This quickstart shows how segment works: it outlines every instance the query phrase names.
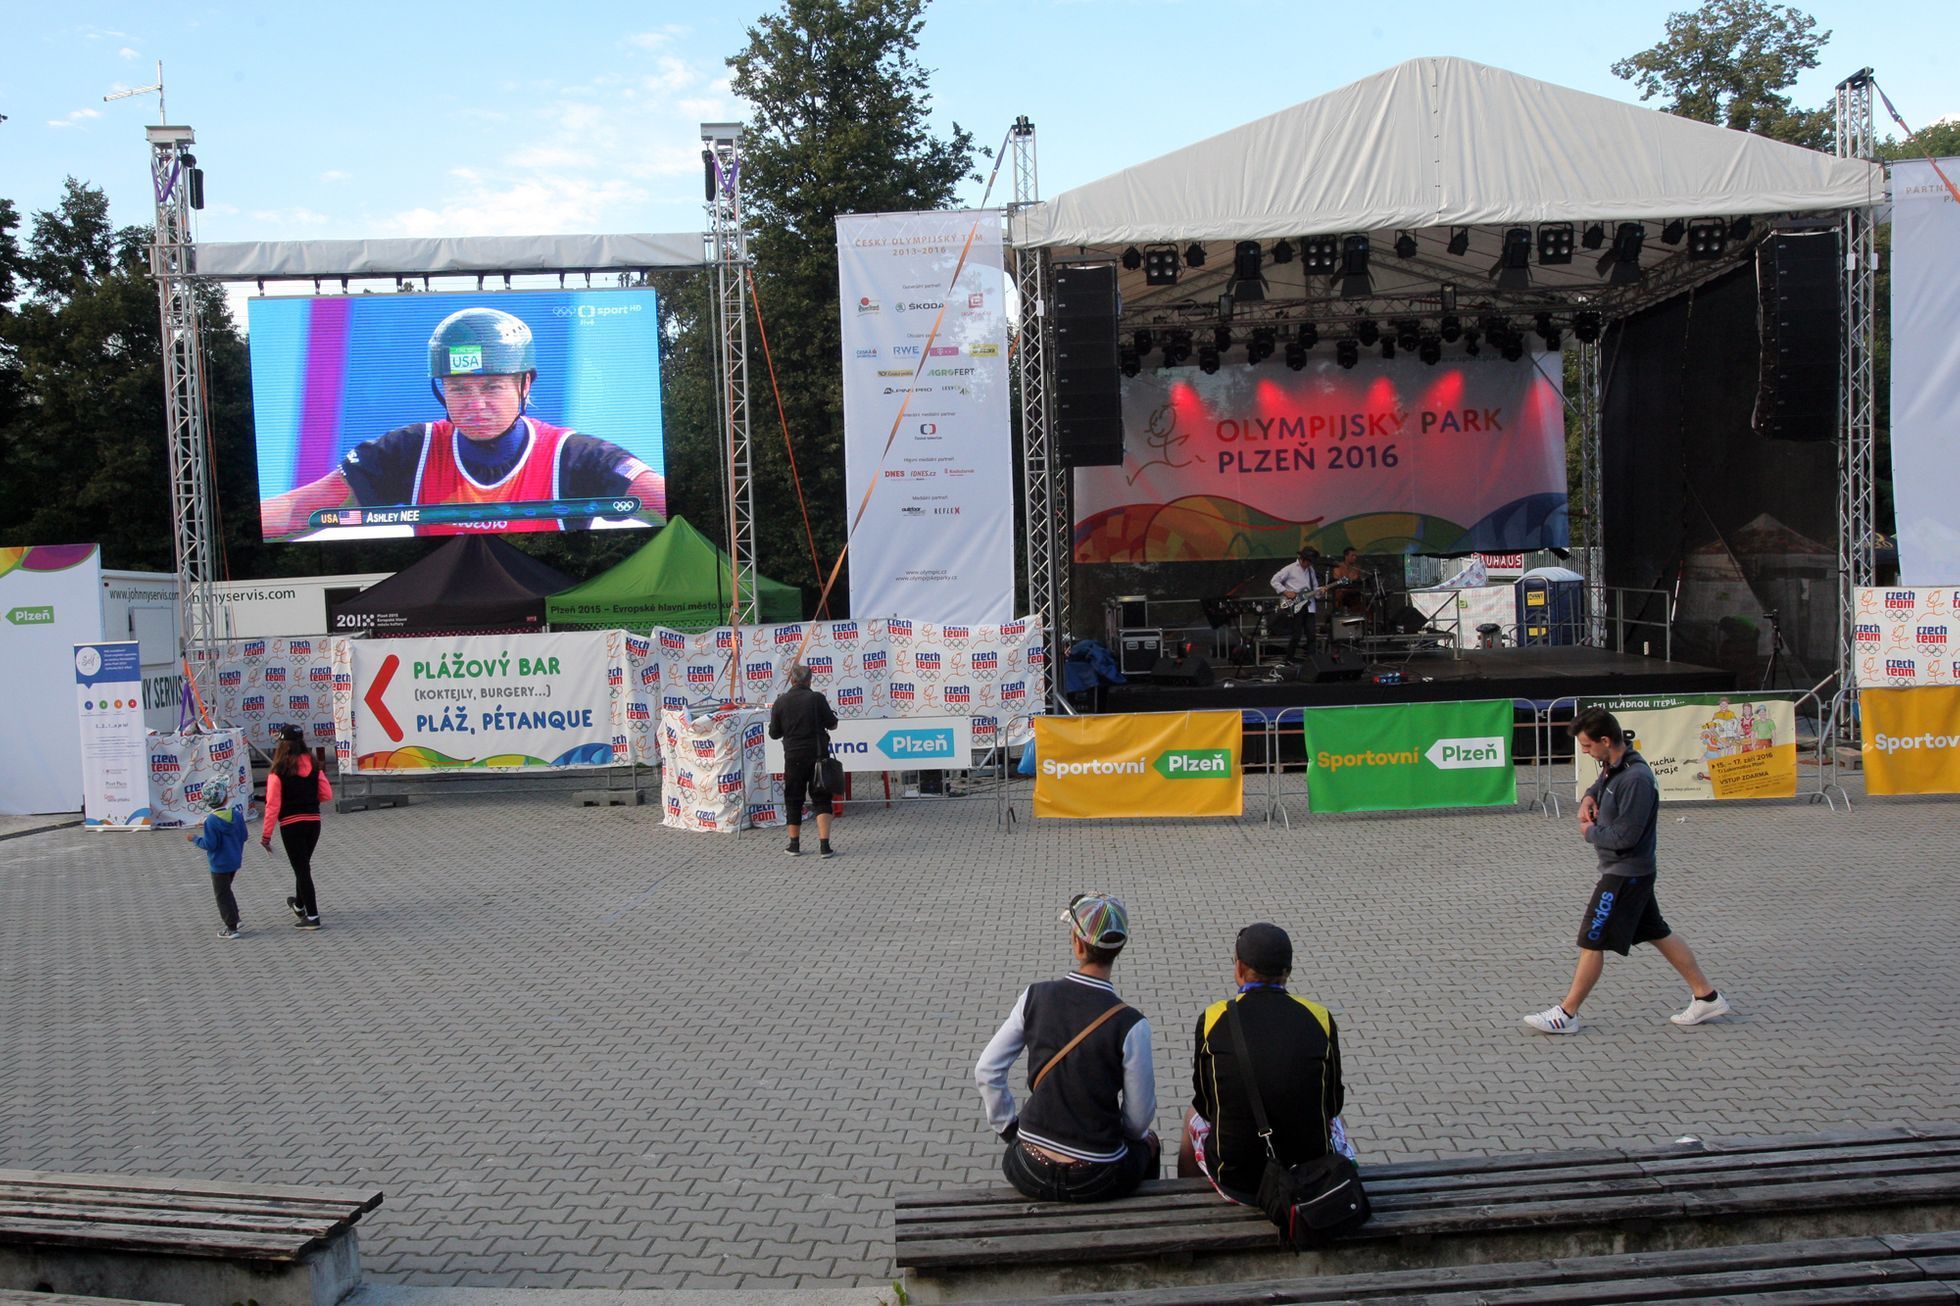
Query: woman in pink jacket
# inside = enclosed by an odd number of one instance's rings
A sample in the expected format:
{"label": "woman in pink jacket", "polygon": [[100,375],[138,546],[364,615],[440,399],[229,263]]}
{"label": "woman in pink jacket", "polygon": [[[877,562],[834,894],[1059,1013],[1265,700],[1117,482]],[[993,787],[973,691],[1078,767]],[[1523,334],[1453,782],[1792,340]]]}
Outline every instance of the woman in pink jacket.
{"label": "woman in pink jacket", "polygon": [[314,764],[299,726],[283,726],[266,783],[265,813],[261,843],[269,852],[273,829],[277,828],[295,876],[295,895],[286,898],[298,928],[312,930],[321,927],[311,870],[311,859],[319,841],[321,805],[332,798],[332,788],[323,770]]}

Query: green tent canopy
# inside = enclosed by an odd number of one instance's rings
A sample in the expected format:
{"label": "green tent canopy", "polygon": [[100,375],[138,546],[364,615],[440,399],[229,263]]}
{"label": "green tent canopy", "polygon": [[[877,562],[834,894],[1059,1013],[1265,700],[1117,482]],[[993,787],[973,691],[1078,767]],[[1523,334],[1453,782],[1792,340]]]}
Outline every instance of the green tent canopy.
{"label": "green tent canopy", "polygon": [[[643,632],[655,626],[694,631],[726,624],[730,605],[731,569],[730,557],[682,518],[672,517],[651,541],[608,571],[546,599],[546,619],[555,630],[618,629]],[[757,610],[763,623],[794,622],[802,618],[802,595],[798,588],[759,576]]]}

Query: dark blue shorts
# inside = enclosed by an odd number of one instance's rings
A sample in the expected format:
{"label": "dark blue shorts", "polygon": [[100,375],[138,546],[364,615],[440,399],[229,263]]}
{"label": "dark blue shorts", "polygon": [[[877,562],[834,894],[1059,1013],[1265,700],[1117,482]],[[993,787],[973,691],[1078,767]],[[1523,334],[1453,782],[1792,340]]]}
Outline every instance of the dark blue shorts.
{"label": "dark blue shorts", "polygon": [[1610,950],[1626,956],[1633,945],[1652,942],[1669,937],[1671,929],[1661,915],[1654,893],[1655,876],[1625,877],[1608,875],[1601,877],[1590,899],[1580,926],[1577,943],[1580,949],[1599,951]]}

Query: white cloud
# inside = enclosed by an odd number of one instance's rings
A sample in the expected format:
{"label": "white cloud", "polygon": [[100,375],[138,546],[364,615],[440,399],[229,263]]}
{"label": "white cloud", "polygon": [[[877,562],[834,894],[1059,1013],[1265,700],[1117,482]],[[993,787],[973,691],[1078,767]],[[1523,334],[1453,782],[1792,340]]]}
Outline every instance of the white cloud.
{"label": "white cloud", "polygon": [[131,34],[121,30],[91,27],[83,29],[84,38],[91,41],[99,41],[112,39],[121,40],[131,39]]}
{"label": "white cloud", "polygon": [[671,24],[655,30],[627,34],[624,38],[624,44],[634,48],[648,50],[662,49],[670,44],[679,36],[686,34],[688,29],[682,26]]}
{"label": "white cloud", "polygon": [[97,109],[85,107],[72,111],[63,118],[48,120],[47,126],[54,128],[68,128],[81,127],[89,121],[101,118],[103,113]]}
{"label": "white cloud", "polygon": [[133,48],[126,46],[120,48],[117,52],[120,57],[125,60],[134,60],[141,57],[140,52]]}
{"label": "white cloud", "polygon": [[632,229],[634,213],[647,204],[647,192],[623,178],[590,179],[561,176],[543,176],[494,187],[478,186],[438,207],[420,207],[398,213],[383,220],[383,230],[405,236],[455,236],[534,235]]}
{"label": "white cloud", "polygon": [[320,173],[319,180],[324,183],[336,183],[348,180],[351,174],[345,171],[337,169],[330,169]]}
{"label": "white cloud", "polygon": [[673,93],[688,89],[701,81],[701,76],[686,60],[670,55],[663,55],[657,61],[657,71],[643,77],[642,82],[647,90],[657,93]]}

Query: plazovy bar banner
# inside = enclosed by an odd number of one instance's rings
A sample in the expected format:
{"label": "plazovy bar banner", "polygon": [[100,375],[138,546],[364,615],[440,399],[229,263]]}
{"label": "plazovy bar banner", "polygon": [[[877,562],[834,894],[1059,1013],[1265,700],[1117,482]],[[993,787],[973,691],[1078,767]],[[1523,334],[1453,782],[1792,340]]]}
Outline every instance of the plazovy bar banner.
{"label": "plazovy bar banner", "polygon": [[[1960,283],[1960,207],[1929,162],[1914,159],[1893,164],[1892,214],[1891,447],[1894,471],[1900,580],[1911,585],[1960,580],[1960,530],[1951,507],[1960,500],[1960,460],[1953,457],[1953,396],[1960,391],[1960,334],[1954,331],[1954,286]],[[1946,159],[1941,165],[1948,177],[1960,177],[1960,159]]]}
{"label": "plazovy bar banner", "polygon": [[1014,526],[1002,226],[999,210],[841,216],[837,219],[846,451],[846,510],[849,518],[866,506],[849,548],[851,608],[860,618],[904,614],[915,622],[1003,622],[1013,615]]}

